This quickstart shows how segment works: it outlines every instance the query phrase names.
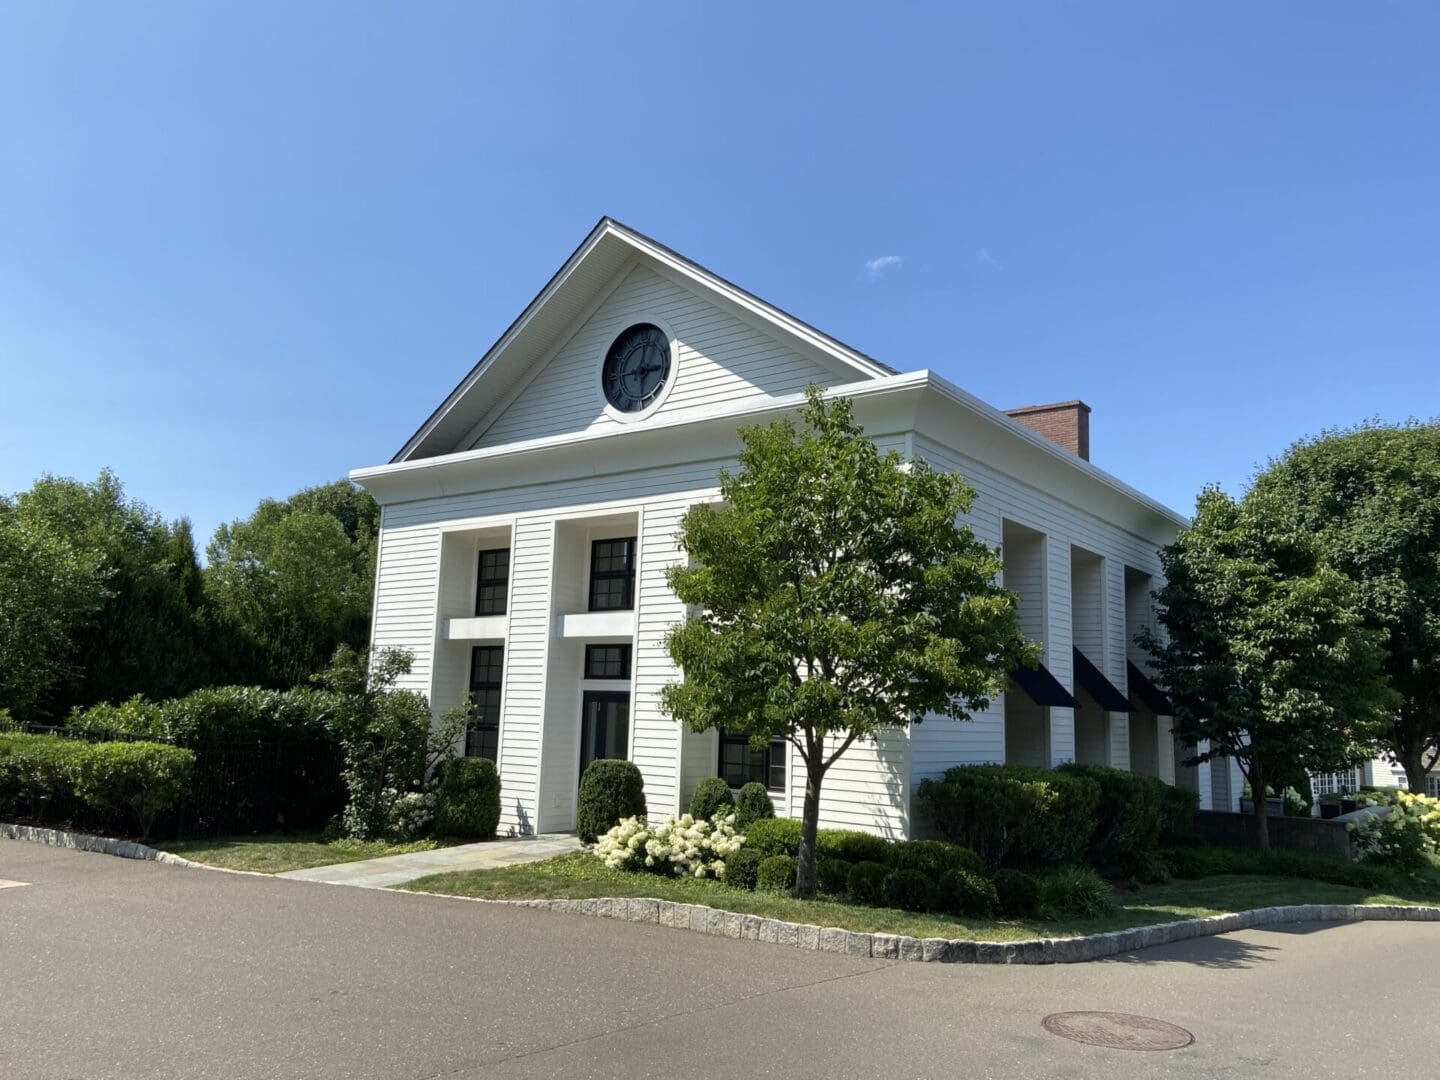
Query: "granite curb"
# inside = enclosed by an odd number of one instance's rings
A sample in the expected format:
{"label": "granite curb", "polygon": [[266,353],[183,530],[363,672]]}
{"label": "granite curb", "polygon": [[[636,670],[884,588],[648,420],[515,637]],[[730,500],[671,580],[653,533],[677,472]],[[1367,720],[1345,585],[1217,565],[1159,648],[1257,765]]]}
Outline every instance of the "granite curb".
{"label": "granite curb", "polygon": [[[1004,942],[914,937],[793,923],[656,898],[619,898],[496,900],[405,889],[412,894],[597,917],[850,956],[916,962],[1032,964],[1074,963],[1102,959],[1159,945],[1257,927],[1300,922],[1440,921],[1440,906],[1320,904],[1286,905],[1151,925],[1081,937],[1032,939]],[[0,823],[0,837],[197,869],[274,878],[270,874],[213,867],[135,842],[39,827]]]}

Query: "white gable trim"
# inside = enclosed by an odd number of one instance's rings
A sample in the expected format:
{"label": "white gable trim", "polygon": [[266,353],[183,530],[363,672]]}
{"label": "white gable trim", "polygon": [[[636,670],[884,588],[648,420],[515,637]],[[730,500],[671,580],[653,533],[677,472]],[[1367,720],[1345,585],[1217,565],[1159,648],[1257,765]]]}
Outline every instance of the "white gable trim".
{"label": "white gable trim", "polygon": [[[492,368],[503,354],[533,328],[549,302],[572,281],[578,269],[603,245],[620,244],[652,261],[656,269],[706,295],[726,300],[727,306],[773,333],[777,329],[805,346],[803,351],[823,359],[825,366],[866,379],[894,375],[895,371],[834,339],[667,248],[607,217],[603,218],[534,299],[397,454],[392,462],[410,461]],[[503,410],[498,402],[478,417],[441,454],[472,444]],[[517,381],[528,384],[583,321],[572,317],[544,353],[546,359]],[[617,268],[601,294],[611,291],[629,274],[634,254]],[[499,399],[508,405],[524,388],[512,384]],[[603,302],[602,296],[584,305],[585,318]]]}

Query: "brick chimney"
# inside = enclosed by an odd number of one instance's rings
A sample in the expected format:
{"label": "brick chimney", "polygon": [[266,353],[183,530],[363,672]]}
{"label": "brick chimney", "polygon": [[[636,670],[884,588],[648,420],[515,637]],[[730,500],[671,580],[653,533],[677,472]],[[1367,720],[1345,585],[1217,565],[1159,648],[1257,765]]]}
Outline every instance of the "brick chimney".
{"label": "brick chimney", "polygon": [[1079,399],[1059,403],[1027,406],[1006,411],[1008,415],[1038,434],[1088,462],[1090,451],[1089,426],[1090,407]]}

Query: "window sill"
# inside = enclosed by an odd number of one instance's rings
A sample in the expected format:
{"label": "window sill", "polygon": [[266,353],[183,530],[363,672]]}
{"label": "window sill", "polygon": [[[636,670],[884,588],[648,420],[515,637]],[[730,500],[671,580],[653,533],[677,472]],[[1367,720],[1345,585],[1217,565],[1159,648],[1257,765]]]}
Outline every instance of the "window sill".
{"label": "window sill", "polygon": [[487,641],[504,642],[506,635],[508,617],[503,615],[446,619],[445,636],[447,640],[464,641]]}
{"label": "window sill", "polygon": [[555,634],[563,638],[612,639],[628,641],[633,639],[635,631],[635,614],[633,610],[621,610],[563,614],[555,616]]}

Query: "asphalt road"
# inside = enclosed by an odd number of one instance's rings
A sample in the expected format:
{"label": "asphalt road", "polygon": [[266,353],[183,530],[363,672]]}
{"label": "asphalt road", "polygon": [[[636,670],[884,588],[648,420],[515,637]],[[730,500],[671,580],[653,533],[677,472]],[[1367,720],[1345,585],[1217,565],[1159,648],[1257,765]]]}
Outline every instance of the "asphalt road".
{"label": "asphalt road", "polygon": [[[1426,1034],[1434,1023],[1430,984],[1440,966],[1440,925],[1384,923],[1278,928],[1181,943],[1092,964],[1042,967],[949,966],[861,960],[589,918],[493,907],[460,900],[184,869],[0,840],[0,878],[28,883],[0,890],[0,1076],[5,1079],[330,1078],[405,1080],[548,1077],[698,1078],[1181,1077],[1365,1077],[1437,1074]],[[1131,1012],[1172,1022],[1194,1032],[1195,1044],[1177,1051],[1133,1052],[1072,1043],[1042,1030],[1045,1015],[1070,1009]]]}

